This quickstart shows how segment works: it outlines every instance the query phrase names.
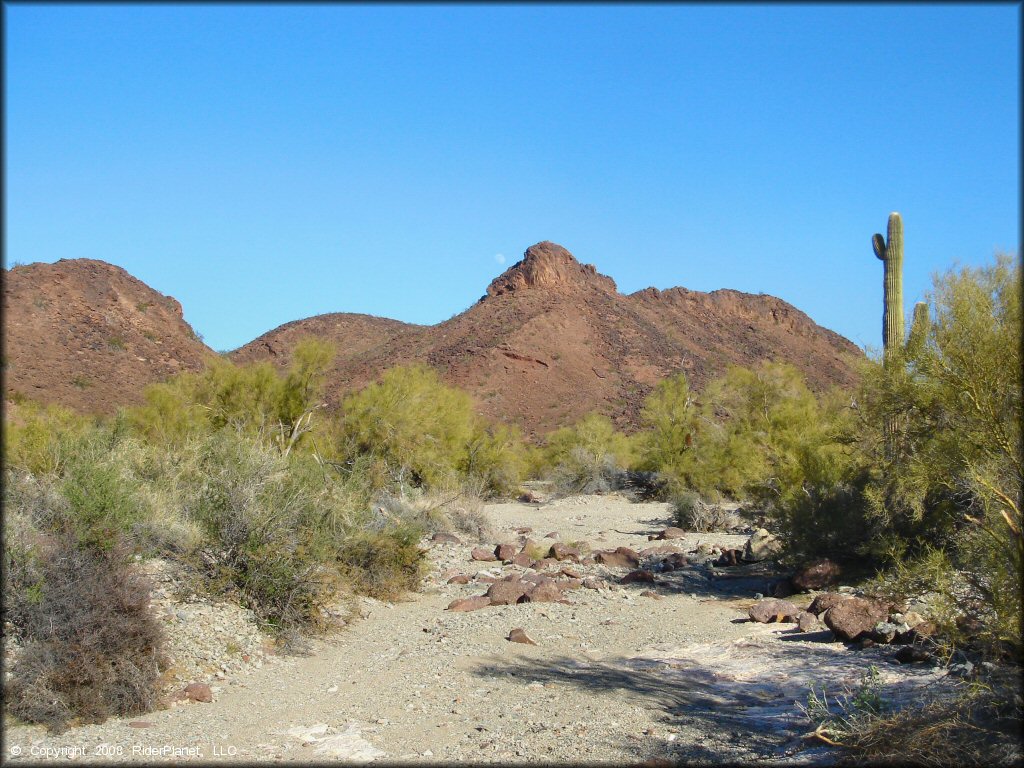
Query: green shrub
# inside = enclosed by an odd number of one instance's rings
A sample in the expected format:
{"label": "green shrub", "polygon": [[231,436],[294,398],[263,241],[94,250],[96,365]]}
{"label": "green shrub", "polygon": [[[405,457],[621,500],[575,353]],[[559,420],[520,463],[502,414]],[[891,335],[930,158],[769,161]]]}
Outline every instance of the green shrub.
{"label": "green shrub", "polygon": [[6,407],[4,417],[4,459],[7,467],[14,467],[39,475],[55,473],[61,470],[76,441],[93,427],[93,420],[68,409],[54,405],[42,405],[29,401],[24,401],[16,405]]}
{"label": "green shrub", "polygon": [[381,599],[393,599],[405,591],[417,589],[425,571],[425,551],[418,546],[423,530],[419,525],[404,523],[397,525],[391,525],[379,531],[368,530],[360,531],[345,541],[338,552],[338,560],[343,569],[343,573],[359,592]]}
{"label": "green shrub", "polygon": [[372,456],[383,466],[389,484],[397,487],[400,494],[409,486],[439,485],[458,477],[481,479],[488,494],[509,493],[517,485],[525,462],[518,431],[509,427],[484,425],[474,412],[470,397],[460,390],[444,385],[434,370],[422,365],[394,368],[384,373],[380,380],[345,398],[342,405],[343,416],[339,436],[339,451],[343,457]]}

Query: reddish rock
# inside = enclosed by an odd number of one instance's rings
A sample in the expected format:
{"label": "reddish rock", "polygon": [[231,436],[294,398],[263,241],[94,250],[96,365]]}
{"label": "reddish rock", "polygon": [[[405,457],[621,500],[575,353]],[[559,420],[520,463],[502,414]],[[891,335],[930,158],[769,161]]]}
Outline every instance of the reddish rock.
{"label": "reddish rock", "polygon": [[789,601],[773,598],[768,598],[760,601],[748,609],[748,615],[754,621],[762,623],[780,622],[788,623],[797,621],[797,616],[801,611],[796,605]]}
{"label": "reddish rock", "polygon": [[581,579],[583,574],[579,571],[570,567],[563,567],[560,572],[563,575],[571,579]]}
{"label": "reddish rock", "polygon": [[582,579],[572,578],[567,578],[557,582],[559,586],[563,591],[574,590],[582,587],[583,583]]}
{"label": "reddish rock", "polygon": [[802,568],[790,578],[795,589],[802,591],[823,589],[836,581],[841,573],[840,567],[832,561],[826,558],[821,558]]}
{"label": "reddish rock", "polygon": [[627,547],[620,547],[613,551],[600,551],[594,554],[596,561],[609,567],[638,568],[640,561],[639,555],[633,550]]}
{"label": "reddish rock", "polygon": [[497,559],[503,561],[511,561],[516,554],[515,546],[511,544],[499,544],[495,547],[494,554]]}
{"label": "reddish rock", "polygon": [[646,590],[642,592],[641,591],[640,596],[649,597],[653,599],[658,600],[664,599],[662,595],[652,590]]}
{"label": "reddish rock", "polygon": [[146,721],[132,721],[128,723],[128,727],[139,729],[153,727],[153,723]]}
{"label": "reddish rock", "polygon": [[676,527],[666,527],[656,538],[660,540],[677,539],[684,538],[687,534],[686,530]]}
{"label": "reddish rock", "polygon": [[449,584],[468,584],[471,578],[466,574],[459,574],[451,577],[447,582]]}
{"label": "reddish rock", "polygon": [[526,568],[531,567],[534,562],[533,558],[524,552],[520,552],[513,557],[511,562],[515,565]]}
{"label": "reddish rock", "polygon": [[490,605],[509,605],[517,603],[519,600],[532,586],[527,583],[516,581],[502,580],[492,584],[486,592],[486,596],[490,598]]}
{"label": "reddish rock", "polygon": [[676,554],[680,552],[677,545],[667,544],[661,544],[663,545],[651,546],[639,551],[638,555],[642,557],[647,557],[659,555],[667,555]]}
{"label": "reddish rock", "polygon": [[670,555],[662,560],[662,564],[665,570],[675,570],[686,567],[690,565],[687,555],[678,552]]}
{"label": "reddish rock", "polygon": [[478,561],[496,561],[497,559],[494,552],[483,547],[475,547],[471,552],[471,559]]}
{"label": "reddish rock", "polygon": [[743,551],[739,549],[728,549],[723,551],[719,558],[712,564],[717,567],[730,567],[742,564]]}
{"label": "reddish rock", "polygon": [[207,684],[194,682],[187,685],[184,691],[186,698],[193,701],[205,703],[212,703],[213,699],[212,688]]}
{"label": "reddish rock", "polygon": [[500,580],[500,578],[485,574],[478,574],[475,578],[476,582],[483,583],[492,584]]}
{"label": "reddish rock", "polygon": [[544,538],[550,538],[555,539],[559,538],[559,534],[553,531],[546,534]]}
{"label": "reddish rock", "polygon": [[580,550],[560,542],[555,542],[551,547],[547,555],[548,558],[553,558],[559,561],[569,559],[578,562],[580,558],[581,554]]}
{"label": "reddish rock", "polygon": [[840,639],[850,641],[856,640],[869,633],[881,621],[888,619],[888,607],[877,601],[856,597],[851,597],[829,608],[823,615],[824,622],[835,634]]}
{"label": "reddish rock", "polygon": [[800,611],[797,616],[797,622],[801,632],[808,632],[813,631],[819,628],[819,623],[815,614],[805,611]]}
{"label": "reddish rock", "polygon": [[527,592],[520,598],[520,602],[553,602],[561,600],[563,596],[562,591],[553,581],[547,581],[539,584]]}
{"label": "reddish rock", "polygon": [[653,583],[657,581],[654,574],[646,570],[634,570],[624,576],[620,581],[621,584],[638,583]]}
{"label": "reddish rock", "polygon": [[451,602],[448,606],[446,610],[457,612],[464,612],[476,610],[486,607],[490,605],[490,598],[485,595],[480,595],[467,598],[458,599]]}
{"label": "reddish rock", "polygon": [[836,605],[846,600],[851,599],[847,596],[839,593],[831,592],[827,592],[818,595],[813,599],[807,610],[817,616],[819,616]]}
{"label": "reddish rock", "polygon": [[538,644],[521,628],[513,628],[510,632],[507,638],[507,641],[525,644],[536,645]]}
{"label": "reddish rock", "polygon": [[593,590],[599,590],[605,587],[606,583],[604,580],[597,577],[589,576],[582,580],[582,587]]}

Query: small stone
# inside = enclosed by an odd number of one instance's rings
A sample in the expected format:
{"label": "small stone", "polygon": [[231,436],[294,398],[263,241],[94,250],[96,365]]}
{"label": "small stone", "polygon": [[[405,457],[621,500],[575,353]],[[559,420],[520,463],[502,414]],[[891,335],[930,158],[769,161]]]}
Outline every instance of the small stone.
{"label": "small stone", "polygon": [[662,531],[656,538],[660,540],[678,539],[683,538],[687,535],[686,531],[677,527],[668,527]]}
{"label": "small stone", "polygon": [[782,622],[796,622],[800,609],[792,602],[775,598],[768,598],[757,603],[748,609],[748,615],[753,621],[761,623]]}
{"label": "small stone", "polygon": [[664,599],[664,596],[652,590],[646,590],[642,592],[641,591],[640,596],[648,597],[656,600],[660,600]]}
{"label": "small stone", "polygon": [[546,538],[550,538],[555,539],[559,538],[559,534],[553,531],[548,533],[543,537]]}
{"label": "small stone", "polygon": [[439,543],[462,544],[461,540],[453,534],[445,532],[435,532],[431,538],[432,542]]}
{"label": "small stone", "polygon": [[471,552],[471,559],[479,561],[495,561],[499,558],[495,556],[494,552],[483,547],[475,547]]}
{"label": "small stone", "polygon": [[458,574],[452,577],[446,582],[449,584],[459,584],[464,585],[469,583],[470,579],[469,575],[465,574]]}
{"label": "small stone", "polygon": [[194,682],[187,685],[184,691],[186,698],[193,701],[205,703],[212,703],[213,699],[213,692],[208,684]]}
{"label": "small stone", "polygon": [[153,727],[153,723],[145,721],[132,721],[128,723],[128,727],[139,729]]}
{"label": "small stone", "polygon": [[507,638],[508,641],[523,644],[538,645],[522,628],[513,628],[510,632]]}
{"label": "small stone", "polygon": [[491,602],[490,598],[485,595],[453,600],[448,606],[446,610],[454,612],[464,612],[476,610],[489,606]]}

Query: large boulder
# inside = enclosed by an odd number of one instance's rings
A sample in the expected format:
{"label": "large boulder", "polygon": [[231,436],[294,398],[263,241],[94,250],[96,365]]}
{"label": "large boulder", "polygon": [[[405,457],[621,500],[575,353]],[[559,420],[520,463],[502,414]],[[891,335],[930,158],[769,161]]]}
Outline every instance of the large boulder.
{"label": "large boulder", "polygon": [[873,600],[857,597],[851,597],[836,604],[825,612],[823,618],[824,622],[835,634],[840,639],[850,641],[858,640],[872,632],[878,623],[886,620],[889,614],[888,607],[883,603]]}
{"label": "large boulder", "polygon": [[782,542],[775,536],[762,527],[756,531],[747,542],[744,548],[742,558],[748,562],[758,562],[778,556],[782,550]]}
{"label": "large boulder", "polygon": [[773,598],[769,598],[760,601],[748,609],[748,615],[753,621],[761,623],[782,622],[788,623],[795,622],[801,611],[796,605],[789,601]]}
{"label": "large boulder", "polygon": [[831,608],[840,603],[850,599],[850,596],[834,592],[826,592],[818,595],[811,602],[807,610],[815,615],[820,617],[824,613]]}
{"label": "large boulder", "polygon": [[560,542],[557,542],[550,547],[546,557],[557,559],[558,561],[567,560],[571,560],[578,562],[582,554],[580,550]]}
{"label": "large boulder", "polygon": [[841,573],[840,567],[835,563],[827,558],[821,558],[803,567],[790,578],[795,589],[802,591],[819,590],[835,583]]}
{"label": "large boulder", "polygon": [[519,602],[555,602],[563,599],[562,589],[552,580],[538,584],[527,592],[520,598]]}

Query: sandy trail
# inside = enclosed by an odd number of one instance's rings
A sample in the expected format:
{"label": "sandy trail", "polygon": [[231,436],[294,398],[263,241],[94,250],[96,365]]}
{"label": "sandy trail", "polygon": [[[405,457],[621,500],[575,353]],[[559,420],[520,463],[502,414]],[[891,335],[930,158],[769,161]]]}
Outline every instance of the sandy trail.
{"label": "sandy trail", "polygon": [[[14,726],[5,732],[5,756],[12,759],[160,760],[166,759],[322,761],[326,760],[438,762],[636,762],[651,758],[729,763],[823,760],[821,750],[808,750],[799,735],[809,729],[798,708],[812,684],[855,685],[870,663],[879,666],[883,691],[910,694],[921,686],[943,685],[942,672],[890,664],[891,649],[850,650],[812,635],[792,635],[792,625],[760,625],[743,621],[761,578],[708,579],[702,567],[664,574],[656,598],[640,595],[652,586],[634,584],[611,590],[578,589],[566,594],[572,604],[538,603],[490,607],[462,614],[443,610],[453,599],[483,593],[487,584],[448,585],[443,575],[452,568],[471,575],[501,565],[469,561],[472,542],[431,546],[436,569],[423,592],[397,604],[365,601],[367,616],[338,634],[313,642],[310,656],[289,657],[224,683],[212,704],[192,704],[49,736],[40,727]],[[594,548],[649,546],[647,536],[670,524],[666,504],[635,504],[613,497],[573,497],[544,505],[494,504],[485,508],[502,540],[516,541],[515,527],[532,526],[535,541],[554,530],[563,542],[585,540]],[[741,547],[746,535],[688,534],[680,549],[693,549],[700,540]],[[505,639],[512,628],[523,627],[539,645],[512,644]]]}

